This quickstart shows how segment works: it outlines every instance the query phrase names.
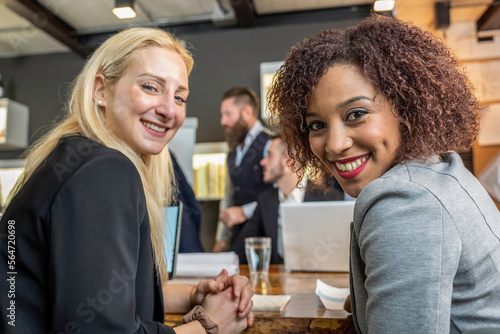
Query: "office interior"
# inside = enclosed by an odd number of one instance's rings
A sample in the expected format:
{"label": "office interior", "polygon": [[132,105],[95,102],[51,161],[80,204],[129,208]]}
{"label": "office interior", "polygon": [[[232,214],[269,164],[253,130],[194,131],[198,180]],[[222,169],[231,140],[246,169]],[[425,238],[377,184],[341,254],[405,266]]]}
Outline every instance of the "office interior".
{"label": "office interior", "polygon": [[[344,29],[355,24],[372,12],[374,1],[352,0],[191,0],[152,1],[135,0],[136,19],[119,20],[111,12],[116,0],[90,0],[78,2],[66,0],[6,0],[0,4],[0,67],[5,97],[29,107],[28,142],[33,144],[61,115],[71,82],[76,76],[93,48],[114,32],[132,26],[158,26],[181,38],[194,56],[195,66],[189,80],[190,92],[185,116],[195,121],[187,122],[195,129],[193,154],[224,153],[224,133],[219,123],[221,95],[227,89],[236,85],[248,86],[259,93],[262,87],[261,64],[281,62],[294,44],[324,29],[333,28]],[[445,1],[423,0],[396,0],[394,9],[384,13],[404,20],[411,21],[443,38],[456,54],[471,75],[481,103],[489,108],[482,121],[483,130],[471,152],[460,152],[468,168],[477,176],[494,163],[500,149],[500,3],[492,0],[459,0]],[[199,199],[203,209],[202,228],[202,242],[206,251],[211,249],[219,209],[220,193],[215,196],[205,193]],[[0,160],[20,159],[25,148],[0,147]],[[188,175],[194,184],[196,176]]]}

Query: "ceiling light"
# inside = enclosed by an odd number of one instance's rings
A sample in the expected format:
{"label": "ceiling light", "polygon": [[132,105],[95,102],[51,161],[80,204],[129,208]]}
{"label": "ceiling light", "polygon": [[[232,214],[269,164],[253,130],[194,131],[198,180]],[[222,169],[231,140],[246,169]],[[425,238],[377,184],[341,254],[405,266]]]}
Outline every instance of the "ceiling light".
{"label": "ceiling light", "polygon": [[376,0],[374,4],[374,11],[380,12],[381,11],[391,11],[393,10],[395,5],[395,1],[394,0],[390,1],[386,1]]}
{"label": "ceiling light", "polygon": [[115,6],[112,11],[119,19],[127,19],[136,17],[136,14],[133,8],[133,6],[134,0],[116,0],[115,2]]}

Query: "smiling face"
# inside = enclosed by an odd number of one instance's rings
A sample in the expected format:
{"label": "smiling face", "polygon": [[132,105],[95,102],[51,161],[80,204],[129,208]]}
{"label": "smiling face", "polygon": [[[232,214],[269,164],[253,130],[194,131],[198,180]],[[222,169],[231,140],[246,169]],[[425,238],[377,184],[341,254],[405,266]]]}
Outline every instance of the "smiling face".
{"label": "smiling face", "polygon": [[104,85],[102,75],[96,77],[95,100],[101,100],[107,127],[117,136],[128,144],[139,154],[159,154],[172,138],[183,123],[185,116],[185,103],[189,92],[188,87],[188,76],[186,65],[177,52],[158,47],[146,47],[138,51],[128,68],[114,86],[109,89],[103,89],[99,91],[99,87]]}
{"label": "smiling face", "polygon": [[337,64],[332,67],[320,79],[309,99],[306,115],[306,121],[309,131],[309,140],[312,151],[319,159],[334,175],[346,193],[353,197],[357,197],[362,189],[369,183],[381,176],[391,168],[401,141],[399,127],[400,123],[393,113],[389,102],[381,94],[377,94],[375,88],[359,68],[353,65]]}

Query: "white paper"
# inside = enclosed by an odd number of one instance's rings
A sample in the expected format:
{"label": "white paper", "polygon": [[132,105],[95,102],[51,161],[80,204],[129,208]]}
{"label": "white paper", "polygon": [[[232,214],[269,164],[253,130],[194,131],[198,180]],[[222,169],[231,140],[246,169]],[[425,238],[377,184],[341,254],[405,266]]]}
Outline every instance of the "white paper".
{"label": "white paper", "polygon": [[239,273],[239,257],[233,252],[223,252],[221,253],[180,253],[177,255],[176,274],[177,277],[203,277],[212,278],[219,274],[223,268],[227,270],[229,275],[233,275]]}
{"label": "white paper", "polygon": [[325,283],[319,279],[317,279],[317,284],[315,293],[319,296],[326,309],[343,309],[344,304],[346,299],[350,292],[350,288],[339,288],[331,286]]}
{"label": "white paper", "polygon": [[254,294],[252,298],[253,304],[252,311],[273,311],[282,312],[292,297],[289,295],[264,295]]}

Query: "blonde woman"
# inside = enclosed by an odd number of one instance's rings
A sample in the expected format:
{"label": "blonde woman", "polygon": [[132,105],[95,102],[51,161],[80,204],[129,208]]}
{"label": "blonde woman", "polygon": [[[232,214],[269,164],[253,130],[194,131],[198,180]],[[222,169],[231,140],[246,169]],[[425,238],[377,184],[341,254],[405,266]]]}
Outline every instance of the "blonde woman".
{"label": "blonde woman", "polygon": [[[252,323],[251,300],[252,290],[248,287],[246,278],[238,275],[229,277],[224,270],[216,279],[203,281],[195,288],[166,285],[162,297],[162,281],[167,277],[164,257],[162,208],[171,201],[172,168],[168,150],[164,149],[184,121],[186,100],[189,94],[188,77],[193,65],[193,58],[171,35],[159,29],[133,28],[117,34],[101,45],[87,62],[74,84],[66,118],[29,150],[26,169],[0,222],[2,274],[9,276],[1,280],[1,308],[0,333],[168,333],[238,333]],[[178,313],[191,311],[185,318],[186,324],[173,329],[163,324],[165,311]]]}

